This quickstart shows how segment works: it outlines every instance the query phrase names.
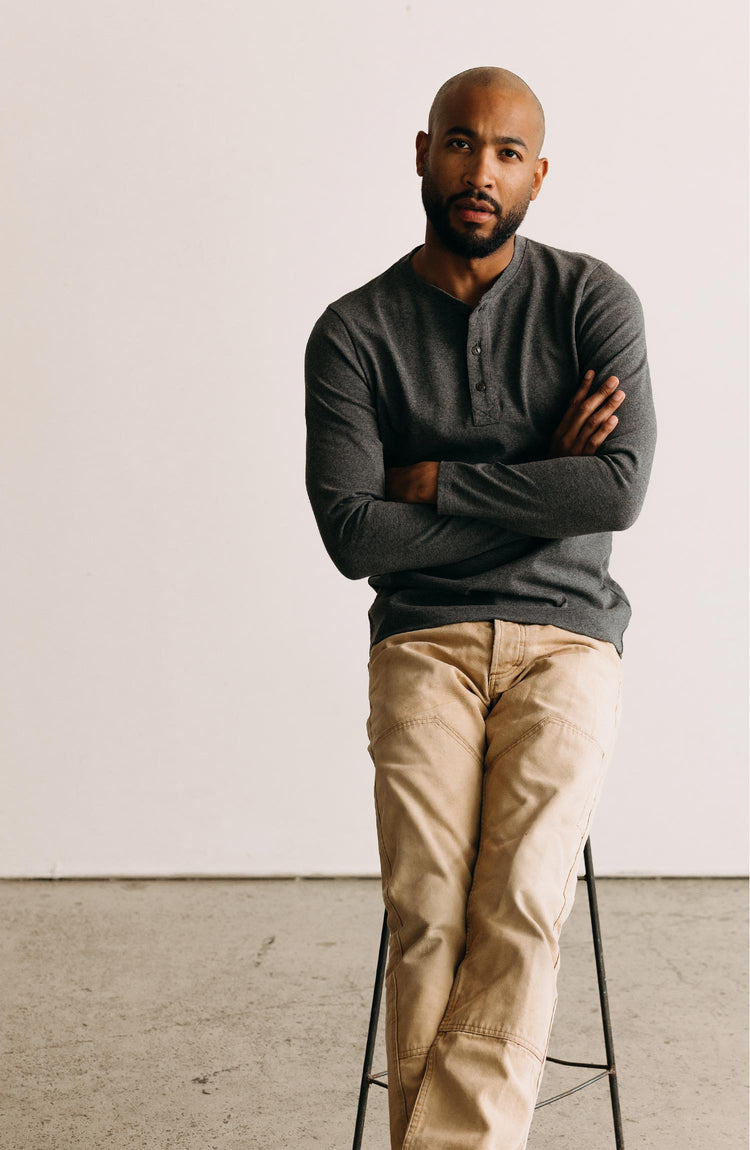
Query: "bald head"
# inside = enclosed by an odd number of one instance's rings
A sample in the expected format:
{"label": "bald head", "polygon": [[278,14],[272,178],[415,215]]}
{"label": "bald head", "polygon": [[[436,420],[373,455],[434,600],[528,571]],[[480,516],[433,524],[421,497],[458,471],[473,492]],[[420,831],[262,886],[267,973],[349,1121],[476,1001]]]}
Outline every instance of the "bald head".
{"label": "bald head", "polygon": [[448,79],[438,90],[429,112],[428,133],[432,136],[442,117],[443,111],[452,98],[467,88],[484,88],[506,93],[520,98],[527,103],[532,112],[537,134],[535,142],[537,157],[541,150],[545,133],[545,120],[542,105],[532,90],[522,78],[507,69],[487,66],[468,69]]}

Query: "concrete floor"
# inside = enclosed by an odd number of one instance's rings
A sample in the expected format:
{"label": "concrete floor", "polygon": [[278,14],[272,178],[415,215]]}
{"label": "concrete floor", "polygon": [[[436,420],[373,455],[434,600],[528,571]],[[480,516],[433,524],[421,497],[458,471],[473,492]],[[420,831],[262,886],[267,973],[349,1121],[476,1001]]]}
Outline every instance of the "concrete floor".
{"label": "concrete floor", "polygon": [[[0,884],[2,1076],[0,1091],[1,1150],[146,1150],[349,1149],[381,918],[379,884],[372,880],[114,881],[5,882]],[[746,1147],[746,883],[741,880],[599,880],[599,896],[628,1150],[739,1150]],[[603,1055],[585,891],[581,892],[563,937],[560,998],[551,1053],[598,1062]],[[528,1150],[608,1150],[613,1147],[606,1081],[537,1113]],[[387,1150],[386,1091],[371,1090],[365,1150]],[[554,1068],[545,1079],[541,1096],[547,1096],[572,1072]]]}

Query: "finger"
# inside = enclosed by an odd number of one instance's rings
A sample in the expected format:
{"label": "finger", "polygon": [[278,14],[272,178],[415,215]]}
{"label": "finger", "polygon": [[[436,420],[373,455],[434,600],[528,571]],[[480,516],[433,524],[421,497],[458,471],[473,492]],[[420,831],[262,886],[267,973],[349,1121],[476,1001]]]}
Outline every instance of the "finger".
{"label": "finger", "polygon": [[595,377],[595,372],[590,368],[584,375],[581,383],[578,389],[575,393],[571,401],[571,406],[585,399],[589,392]]}
{"label": "finger", "polygon": [[625,398],[625,393],[621,390],[617,390],[610,395],[589,417],[585,425],[593,429],[610,416],[621,404]]}
{"label": "finger", "polygon": [[598,432],[602,425],[606,423],[624,400],[625,392],[617,391],[599,408],[593,412],[579,429],[574,441],[574,449],[578,454],[583,452],[590,438]]}
{"label": "finger", "polygon": [[592,434],[583,447],[582,454],[589,455],[594,454],[611,432],[617,426],[618,420],[617,416],[611,416],[602,423],[595,433]]}
{"label": "finger", "polygon": [[597,427],[602,418],[606,418],[625,399],[625,393],[621,391],[614,392],[619,383],[618,377],[612,376],[588,399],[579,406],[577,413],[571,422],[570,429],[577,437],[585,430],[587,423],[589,432]]}
{"label": "finger", "polygon": [[584,401],[590,390],[595,374],[593,370],[588,370],[584,375],[580,386],[572,397],[558,426],[555,433],[556,438],[562,439],[570,429],[572,423],[576,416],[579,405]]}
{"label": "finger", "polygon": [[583,402],[588,395],[595,376],[594,370],[589,370],[584,375],[581,384],[570,400],[567,410],[577,407]]}
{"label": "finger", "polygon": [[612,393],[619,384],[619,379],[615,376],[610,376],[593,394],[584,399],[579,406],[579,410],[584,413],[589,414],[594,410],[601,406]]}
{"label": "finger", "polygon": [[592,384],[596,373],[592,370],[588,370],[584,376],[581,385],[573,397],[569,406],[578,405],[584,402],[588,402],[596,400],[597,396],[606,396],[620,381],[614,376],[608,377],[593,394],[590,394]]}
{"label": "finger", "polygon": [[554,434],[554,440],[565,451],[572,451],[574,442],[579,453],[586,440],[577,442],[584,424],[594,411],[600,408],[619,381],[616,376],[609,376],[593,395],[589,395],[591,385],[595,377],[594,369],[589,369],[584,375],[580,387],[574,394]]}

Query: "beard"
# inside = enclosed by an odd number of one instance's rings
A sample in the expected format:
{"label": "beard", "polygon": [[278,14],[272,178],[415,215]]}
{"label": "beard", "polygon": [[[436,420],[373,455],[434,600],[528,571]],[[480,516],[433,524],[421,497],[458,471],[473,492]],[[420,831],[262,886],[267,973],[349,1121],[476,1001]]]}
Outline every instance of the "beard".
{"label": "beard", "polygon": [[[468,259],[483,258],[492,254],[505,244],[515,233],[525,217],[531,200],[531,188],[525,198],[505,210],[486,193],[479,191],[457,193],[443,201],[432,179],[429,169],[425,167],[421,187],[422,200],[426,216],[440,240],[453,253]],[[484,202],[494,209],[496,216],[494,227],[488,234],[482,235],[472,231],[460,232],[450,223],[450,208],[455,201],[467,198]]]}

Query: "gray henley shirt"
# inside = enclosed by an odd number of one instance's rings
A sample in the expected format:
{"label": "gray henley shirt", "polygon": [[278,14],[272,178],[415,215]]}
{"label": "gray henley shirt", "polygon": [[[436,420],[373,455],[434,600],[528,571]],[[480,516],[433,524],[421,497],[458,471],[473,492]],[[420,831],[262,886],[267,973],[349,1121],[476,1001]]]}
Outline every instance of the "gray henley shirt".
{"label": "gray henley shirt", "polygon": [[[457,622],[499,619],[520,623],[549,624],[614,643],[619,653],[631,610],[626,595],[607,571],[613,532],[625,529],[635,521],[645,497],[656,437],[641,306],[631,286],[608,265],[585,254],[563,251],[516,235],[512,261],[474,308],[418,277],[407,254],[377,278],[329,306],[313,328],[306,352],[307,489],[326,550],[340,571],[350,579],[367,578],[377,594],[370,611],[371,644],[396,633]],[[594,456],[547,459],[550,439],[588,368],[597,372],[592,391],[613,373],[627,396],[618,411],[618,424]],[[424,460],[439,460],[437,505],[398,503],[384,499],[384,469]]]}

